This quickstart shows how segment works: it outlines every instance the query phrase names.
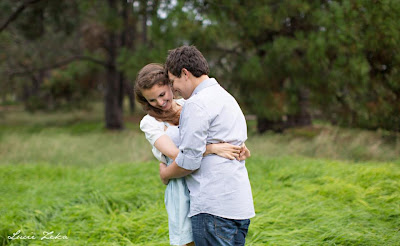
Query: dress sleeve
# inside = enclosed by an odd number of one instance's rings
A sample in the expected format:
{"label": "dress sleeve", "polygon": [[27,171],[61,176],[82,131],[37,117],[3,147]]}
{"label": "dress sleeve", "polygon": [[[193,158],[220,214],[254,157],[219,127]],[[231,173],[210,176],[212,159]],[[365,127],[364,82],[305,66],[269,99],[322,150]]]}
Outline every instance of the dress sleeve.
{"label": "dress sleeve", "polygon": [[155,142],[159,137],[160,137],[165,134],[164,127],[164,123],[156,120],[154,117],[147,115],[145,116],[144,116],[140,123],[140,128],[145,134],[146,138],[150,143],[153,147]]}
{"label": "dress sleeve", "polygon": [[160,161],[166,163],[166,161],[165,157],[154,145],[155,141],[160,137],[165,134],[164,127],[164,123],[156,120],[154,117],[147,115],[145,116],[144,116],[140,123],[140,128],[145,134],[146,139],[147,139],[152,146],[152,152],[155,157]]}

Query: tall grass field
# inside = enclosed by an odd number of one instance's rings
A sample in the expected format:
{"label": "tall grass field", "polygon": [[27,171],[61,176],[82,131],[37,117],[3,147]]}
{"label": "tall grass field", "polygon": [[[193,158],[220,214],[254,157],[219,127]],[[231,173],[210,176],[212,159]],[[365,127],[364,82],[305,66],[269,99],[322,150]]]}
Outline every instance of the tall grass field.
{"label": "tall grass field", "polygon": [[[158,163],[152,156],[150,146],[139,129],[137,121],[127,122],[125,131],[119,132],[110,132],[103,129],[101,117],[91,116],[89,112],[67,113],[56,116],[44,114],[28,115],[22,112],[3,112],[0,116],[0,245],[169,245],[167,215],[164,205],[164,186],[158,178]],[[249,122],[249,137],[247,144],[252,151],[252,156],[246,162],[252,188],[256,215],[251,221],[246,245],[400,245],[400,146],[398,137],[387,133],[342,129],[330,126],[318,125],[311,128],[295,129],[282,134],[255,135]]]}

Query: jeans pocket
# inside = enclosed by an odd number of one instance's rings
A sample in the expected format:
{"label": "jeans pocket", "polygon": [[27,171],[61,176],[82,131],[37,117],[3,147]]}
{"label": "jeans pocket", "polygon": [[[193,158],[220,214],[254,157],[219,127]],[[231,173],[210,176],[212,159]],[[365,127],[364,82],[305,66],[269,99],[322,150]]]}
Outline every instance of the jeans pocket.
{"label": "jeans pocket", "polygon": [[232,220],[226,219],[219,217],[215,217],[214,220],[215,232],[218,237],[228,242],[231,242],[234,238],[238,231],[237,227],[234,221]]}

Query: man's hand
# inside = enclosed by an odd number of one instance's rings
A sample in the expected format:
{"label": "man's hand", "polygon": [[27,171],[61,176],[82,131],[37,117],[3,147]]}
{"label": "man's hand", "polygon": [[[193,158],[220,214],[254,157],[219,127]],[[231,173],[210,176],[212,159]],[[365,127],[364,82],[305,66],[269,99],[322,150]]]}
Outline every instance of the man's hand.
{"label": "man's hand", "polygon": [[165,176],[165,171],[167,167],[168,166],[164,163],[160,163],[159,168],[159,172],[160,178],[163,183],[163,184],[167,185],[169,183],[169,179],[166,179]]}

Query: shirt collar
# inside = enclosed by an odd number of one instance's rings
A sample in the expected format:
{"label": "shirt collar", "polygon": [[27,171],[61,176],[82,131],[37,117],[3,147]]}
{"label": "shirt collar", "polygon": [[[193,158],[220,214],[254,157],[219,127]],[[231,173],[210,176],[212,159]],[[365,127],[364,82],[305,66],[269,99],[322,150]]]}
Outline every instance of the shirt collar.
{"label": "shirt collar", "polygon": [[192,96],[198,93],[202,90],[208,87],[215,85],[219,84],[218,83],[215,79],[216,78],[211,78],[207,79],[203,81],[196,87],[191,96]]}

